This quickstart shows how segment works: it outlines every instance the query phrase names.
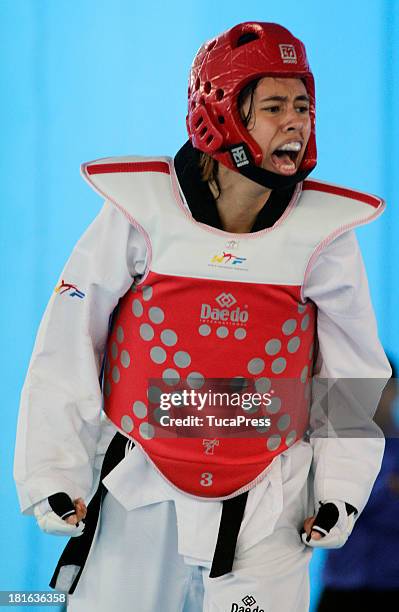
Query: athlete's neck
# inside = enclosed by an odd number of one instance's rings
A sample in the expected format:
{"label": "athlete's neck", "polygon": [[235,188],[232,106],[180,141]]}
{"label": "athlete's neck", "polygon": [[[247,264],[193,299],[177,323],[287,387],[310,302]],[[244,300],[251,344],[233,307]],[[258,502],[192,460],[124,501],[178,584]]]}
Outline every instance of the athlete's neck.
{"label": "athlete's neck", "polygon": [[217,190],[215,185],[211,183],[209,184],[211,191],[215,198],[217,208],[222,224],[224,230],[233,233],[249,233],[259,212],[267,201],[271,193],[271,190],[261,186],[236,172],[229,169],[219,164],[218,179],[221,193],[216,200]]}

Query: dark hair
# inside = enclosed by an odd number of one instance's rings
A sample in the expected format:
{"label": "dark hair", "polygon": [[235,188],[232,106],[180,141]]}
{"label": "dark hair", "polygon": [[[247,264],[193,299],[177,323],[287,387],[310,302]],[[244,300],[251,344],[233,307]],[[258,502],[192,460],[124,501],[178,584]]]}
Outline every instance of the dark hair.
{"label": "dark hair", "polygon": [[[253,116],[254,106],[254,94],[257,86],[260,80],[260,77],[249,82],[240,92],[238,96],[237,102],[239,111],[243,122],[246,128]],[[243,113],[243,108],[246,101],[250,97],[250,103],[249,108],[246,114]]]}
{"label": "dark hair", "polygon": [[[245,127],[247,127],[253,116],[254,106],[254,94],[260,79],[260,77],[249,82],[240,92],[237,99],[237,103],[241,118]],[[219,166],[218,161],[207,154],[203,152],[200,155],[199,163],[201,172],[201,177],[202,181],[207,182],[211,181],[215,183],[218,191],[216,199],[221,195],[221,190],[217,175]],[[244,115],[243,108],[249,96],[250,100],[249,110]]]}

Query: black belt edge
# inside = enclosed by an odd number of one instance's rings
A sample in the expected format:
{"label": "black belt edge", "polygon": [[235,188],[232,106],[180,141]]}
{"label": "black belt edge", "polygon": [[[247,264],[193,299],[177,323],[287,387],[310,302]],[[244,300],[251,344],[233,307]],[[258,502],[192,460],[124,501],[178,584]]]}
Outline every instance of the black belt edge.
{"label": "black belt edge", "polygon": [[72,538],[68,542],[59,560],[50,582],[50,587],[55,588],[60,571],[63,566],[72,565],[80,567],[80,568],[68,592],[69,594],[73,594],[78,583],[88,557],[97,526],[102,502],[106,494],[107,490],[102,481],[116,466],[125,457],[125,450],[128,439],[118,432],[111,441],[105,454],[101,470],[99,485],[87,508],[87,514],[84,521],[85,528],[81,536]]}
{"label": "black belt edge", "polygon": [[[118,432],[112,440],[105,454],[101,470],[99,485],[96,492],[88,505],[84,531],[81,536],[70,539],[61,555],[53,575],[49,584],[51,588],[55,588],[61,568],[70,565],[76,566],[80,568],[67,593],[73,595],[79,581],[87,560],[94,538],[99,518],[102,503],[107,491],[102,481],[120,462],[124,458],[127,438]],[[233,498],[223,501],[221,518],[217,540],[210,573],[210,578],[220,577],[232,571],[237,541],[248,497],[248,491]]]}

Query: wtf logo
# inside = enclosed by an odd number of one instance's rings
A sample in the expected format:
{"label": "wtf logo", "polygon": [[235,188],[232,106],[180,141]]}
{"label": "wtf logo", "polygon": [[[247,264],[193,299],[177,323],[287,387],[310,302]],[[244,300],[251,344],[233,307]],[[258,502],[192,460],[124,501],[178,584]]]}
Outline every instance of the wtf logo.
{"label": "wtf logo", "polygon": [[246,258],[236,256],[232,253],[231,253],[225,251],[224,250],[222,255],[214,255],[212,259],[211,258],[211,263],[216,263],[227,264],[238,265],[243,263],[246,259]]}
{"label": "wtf logo", "polygon": [[77,286],[69,283],[65,283],[63,279],[60,284],[55,288],[55,292],[60,294],[61,295],[65,293],[68,293],[70,297],[74,297],[75,296],[81,299],[85,298],[85,294],[77,288]]}

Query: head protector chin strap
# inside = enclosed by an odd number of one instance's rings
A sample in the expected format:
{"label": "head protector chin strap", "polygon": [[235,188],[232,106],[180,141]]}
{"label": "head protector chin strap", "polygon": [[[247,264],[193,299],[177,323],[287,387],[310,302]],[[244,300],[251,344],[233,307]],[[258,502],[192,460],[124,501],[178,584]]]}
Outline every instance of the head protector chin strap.
{"label": "head protector chin strap", "polygon": [[246,144],[242,142],[236,145],[229,147],[229,151],[233,163],[240,174],[262,186],[273,190],[286,189],[293,186],[302,181],[307,177],[314,168],[316,164],[306,169],[300,169],[295,174],[288,176],[275,173],[254,164],[251,160],[251,155]]}

